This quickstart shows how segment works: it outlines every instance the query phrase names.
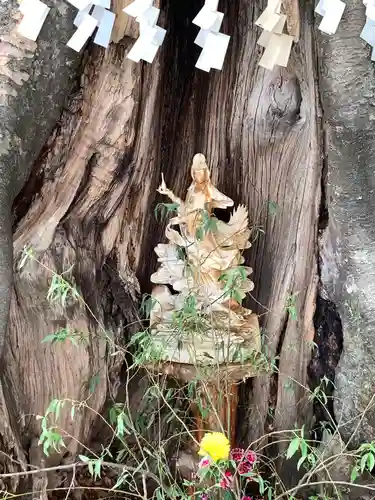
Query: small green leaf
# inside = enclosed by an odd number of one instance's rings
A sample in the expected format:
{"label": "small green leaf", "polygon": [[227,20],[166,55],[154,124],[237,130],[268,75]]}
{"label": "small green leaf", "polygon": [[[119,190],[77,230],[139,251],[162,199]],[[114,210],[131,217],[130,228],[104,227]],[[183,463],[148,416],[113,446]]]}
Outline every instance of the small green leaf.
{"label": "small green leaf", "polygon": [[143,330],[145,331],[140,331],[136,333],[133,335],[132,336],[128,344],[128,346],[131,346],[135,344],[141,344],[144,339],[150,336],[147,330]]}
{"label": "small green leaf", "polygon": [[99,374],[97,374],[90,378],[89,385],[89,391],[91,394],[95,392],[95,389],[100,382],[100,378]]}
{"label": "small green leaf", "polygon": [[295,437],[290,443],[286,454],[286,458],[289,459],[296,453],[299,448],[300,443],[300,439],[299,437]]}
{"label": "small green leaf", "polygon": [[23,250],[22,257],[19,264],[19,269],[21,270],[29,259],[29,258],[33,256],[33,252],[32,249],[25,246]]}
{"label": "small green leaf", "polygon": [[308,453],[308,446],[305,440],[303,439],[301,439],[300,443],[300,447],[301,453],[304,458],[306,458]]}
{"label": "small green leaf", "polygon": [[276,202],[269,200],[268,201],[268,212],[270,216],[275,216],[279,210],[280,207],[279,206]]}
{"label": "small green leaf", "polygon": [[114,425],[116,423],[117,419],[117,414],[115,406],[112,406],[109,411],[109,420],[111,425]]}
{"label": "small green leaf", "polygon": [[118,479],[116,483],[113,487],[112,489],[115,490],[120,486],[126,481],[126,477],[129,475],[128,472],[124,472]]}
{"label": "small green leaf", "polygon": [[371,472],[373,469],[375,465],[375,458],[372,452],[368,454],[367,465],[367,469]]}
{"label": "small green leaf", "polygon": [[93,462],[90,460],[88,463],[88,468],[89,472],[92,477],[94,476],[94,471]]}
{"label": "small green leaf", "polygon": [[353,484],[354,483],[356,479],[357,479],[359,475],[359,471],[357,466],[356,466],[352,469],[351,473],[350,480]]}
{"label": "small green leaf", "polygon": [[89,459],[88,457],[83,455],[79,455],[79,458],[82,462],[87,463],[90,461],[90,457]]}
{"label": "small green leaf", "polygon": [[125,425],[124,427],[123,413],[120,413],[117,417],[117,428],[116,435],[120,437],[123,437],[124,435]]}
{"label": "small green leaf", "polygon": [[42,343],[51,342],[51,343],[55,341],[56,337],[55,338],[55,334],[52,334],[48,335],[41,341]]}
{"label": "small green leaf", "polygon": [[233,500],[233,498],[232,493],[228,490],[224,490],[224,500]]}
{"label": "small green leaf", "polygon": [[368,456],[368,454],[364,454],[361,459],[360,463],[360,467],[361,473],[363,473],[366,467],[367,460]]}
{"label": "small green leaf", "polygon": [[58,401],[57,399],[53,399],[50,403],[46,411],[46,415],[48,415],[50,413],[54,413],[55,411],[56,406]]}
{"label": "small green leaf", "polygon": [[158,203],[154,210],[155,217],[158,221],[159,219],[159,213],[160,215],[160,220],[164,220],[166,217],[168,215],[178,211],[179,205],[178,203]]}
{"label": "small green leaf", "polygon": [[49,441],[47,440],[45,440],[43,444],[43,450],[44,454],[48,457],[49,456],[49,452],[48,452],[50,445]]}
{"label": "small green leaf", "polygon": [[256,483],[257,481],[259,485],[259,493],[263,495],[265,491],[265,484],[263,479],[259,474],[257,478],[255,478]]}
{"label": "small green leaf", "polygon": [[72,336],[69,339],[71,343],[77,347],[78,347],[78,343],[76,337]]}
{"label": "small green leaf", "polygon": [[305,456],[302,456],[299,460],[297,464],[297,470],[299,470],[301,466],[304,462],[306,458]]}
{"label": "small green leaf", "polygon": [[140,307],[140,311],[143,317],[148,318],[149,318],[151,312],[153,308],[158,301],[155,298],[148,294],[144,294],[142,298],[142,299]]}
{"label": "small green leaf", "polygon": [[96,480],[100,478],[101,476],[101,469],[102,459],[98,459],[95,461],[94,472],[94,480]]}
{"label": "small green leaf", "polygon": [[195,482],[186,480],[187,479],[184,479],[182,484],[184,485],[182,486],[194,486],[195,484]]}
{"label": "small green leaf", "polygon": [[196,239],[199,241],[203,241],[204,237],[204,231],[203,227],[198,227],[196,230]]}
{"label": "small green leaf", "polygon": [[56,405],[55,416],[56,420],[58,420],[60,414],[60,410],[62,405],[61,403],[63,402],[59,401],[58,401]]}

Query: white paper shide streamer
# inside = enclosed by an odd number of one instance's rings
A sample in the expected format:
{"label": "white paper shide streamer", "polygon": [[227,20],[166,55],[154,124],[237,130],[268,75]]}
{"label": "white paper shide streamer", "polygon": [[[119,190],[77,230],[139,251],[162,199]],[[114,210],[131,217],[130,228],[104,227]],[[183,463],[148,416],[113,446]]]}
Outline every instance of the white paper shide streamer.
{"label": "white paper shide streamer", "polygon": [[115,19],[115,14],[108,10],[110,7],[110,0],[66,0],[79,10],[73,22],[77,29],[66,45],[79,53],[85,44],[97,28],[94,40],[94,43],[103,47],[107,48],[110,42],[111,35]]}
{"label": "white paper shide streamer", "polygon": [[363,0],[363,2],[366,7],[366,22],[364,26],[360,35],[361,38],[372,47],[371,61],[375,61],[375,0]]}
{"label": "white paper shide streamer", "polygon": [[[105,48],[109,45],[116,15],[110,11],[112,0],[65,0],[77,10],[73,23],[77,29],[66,45],[79,53],[91,36],[94,35],[94,43]],[[195,67],[209,73],[212,68],[221,71],[231,37],[220,32],[224,16],[218,9],[219,0],[204,0],[204,4],[192,22],[200,28],[194,41],[202,50]],[[287,18],[281,11],[281,0],[268,0],[267,6],[255,23],[263,32],[256,43],[265,49],[258,65],[271,71],[275,66],[287,67],[294,37],[284,32]],[[141,60],[152,63],[165,38],[166,30],[157,25],[161,10],[153,5],[154,0],[135,0],[122,10],[130,16],[134,17],[139,24],[140,35],[126,58],[136,62]],[[19,34],[31,40],[36,41],[50,11],[49,7],[41,0],[21,0],[19,10],[23,16],[17,28]],[[341,0],[319,0],[314,11],[322,17],[318,29],[329,36],[335,34],[344,12],[346,4]],[[372,47],[371,61],[375,61],[375,0],[363,0],[366,10],[366,22],[359,36]]]}
{"label": "white paper shide streamer", "polygon": [[264,29],[256,44],[265,48],[263,55],[258,64],[265,69],[271,70],[276,66],[286,67],[288,63],[289,58],[293,41],[293,36],[283,33],[284,27],[286,23],[286,15],[281,14],[281,0],[269,0],[266,8],[254,24]]}
{"label": "white paper shide streamer", "polygon": [[318,28],[321,31],[326,34],[331,35],[335,34],[343,14],[346,5],[343,1],[339,0],[319,0],[319,1],[315,9],[315,12],[324,17],[323,18]]}
{"label": "white paper shide streamer", "polygon": [[[66,0],[79,11],[74,20],[74,25],[78,28],[66,45],[78,52],[82,49],[97,27],[97,33],[93,42],[106,48],[109,44],[115,19],[115,14],[109,11],[110,5],[110,0]],[[18,27],[18,32],[23,36],[34,41],[37,39],[46,18],[50,10],[50,8],[40,0],[23,0],[20,6],[20,12],[24,15]]]}
{"label": "white paper shide streamer", "polygon": [[40,0],[23,0],[19,8],[20,12],[24,15],[17,29],[18,33],[22,35],[22,36],[31,40],[36,41],[38,37],[47,16],[50,10],[50,8]]}
{"label": "white paper shide streamer", "polygon": [[156,55],[159,48],[162,44],[166,34],[166,30],[158,26],[157,23],[161,10],[153,6],[153,0],[136,0],[124,9],[123,9],[125,13],[135,18],[139,25],[140,35],[132,48],[128,53],[127,58],[135,62],[139,62],[141,60],[152,63]]}
{"label": "white paper shide streamer", "polygon": [[197,68],[207,72],[213,69],[221,70],[222,69],[230,38],[229,36],[219,32],[221,27],[224,16],[223,12],[218,12],[218,0],[205,0],[205,4],[196,16],[192,22],[201,28],[194,42],[203,49],[196,64]]}

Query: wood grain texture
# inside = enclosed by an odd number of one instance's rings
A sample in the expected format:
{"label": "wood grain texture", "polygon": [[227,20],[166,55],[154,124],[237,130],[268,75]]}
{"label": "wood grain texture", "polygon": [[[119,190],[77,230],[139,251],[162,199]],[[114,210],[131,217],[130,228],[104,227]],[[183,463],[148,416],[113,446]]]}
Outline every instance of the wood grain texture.
{"label": "wood grain texture", "polygon": [[[111,9],[116,15],[115,21],[111,37],[111,42],[117,43],[126,36],[134,39],[138,38],[139,34],[139,25],[136,20],[132,17],[123,12],[123,9],[133,2],[133,0],[113,0]],[[160,0],[153,1],[154,6],[160,8]]]}
{"label": "wood grain texture", "polygon": [[[74,28],[72,23],[73,11],[64,1],[46,1],[51,8],[37,42],[30,41],[17,34],[17,24],[20,20],[19,3],[15,0],[10,0],[5,2],[0,2],[0,120],[1,124],[0,141],[0,391],[0,470],[12,473],[25,468],[27,454],[23,448],[23,439],[18,423],[23,417],[23,410],[17,406],[12,393],[14,383],[3,377],[4,366],[5,362],[2,357],[8,321],[12,283],[12,218],[11,209],[14,198],[21,189],[29,175],[32,165],[56,123],[65,100],[71,89],[72,82],[75,78],[79,59],[61,40],[68,40]],[[15,476],[9,480],[9,488],[14,490],[19,482],[19,478]],[[0,480],[0,489],[5,490],[7,485]]]}
{"label": "wood grain texture", "polygon": [[[14,254],[17,261],[25,244],[30,244],[45,268],[31,260],[15,277],[9,325],[4,356],[6,368],[5,374],[21,411],[28,415],[43,414],[51,399],[66,397],[77,400],[88,397],[90,380],[98,375],[99,380],[89,403],[93,411],[79,412],[73,423],[67,410],[61,414],[60,425],[79,440],[87,440],[97,411],[102,408],[109,389],[108,382],[114,359],[107,364],[107,356],[113,348],[107,345],[103,329],[98,327],[97,320],[121,343],[124,325],[111,320],[119,307],[126,311],[125,316],[133,322],[138,284],[130,265],[141,250],[137,248],[137,232],[148,212],[141,205],[148,200],[139,196],[137,202],[127,190],[133,190],[138,183],[152,184],[146,164],[142,169],[142,153],[138,152],[138,162],[128,173],[131,180],[128,184],[120,181],[124,173],[122,162],[124,155],[133,150],[137,142],[145,144],[154,126],[147,108],[154,109],[156,93],[151,91],[140,101],[141,67],[130,63],[123,57],[127,46],[113,46],[105,53],[99,50],[86,67],[82,82],[91,82],[72,99],[70,108],[61,117],[61,128],[51,138],[38,168],[44,179],[41,189],[16,229],[14,239]],[[51,280],[51,274],[46,268],[61,272],[72,266],[75,270],[65,278],[76,284],[90,308],[95,312],[95,320],[81,304],[70,304],[66,311],[58,307],[51,307],[46,300],[46,291]],[[67,326],[83,332],[90,342],[79,347],[69,344],[49,346],[41,343],[45,335]],[[105,287],[112,279],[110,270],[104,277],[103,268],[112,266],[111,255],[117,266],[116,274],[117,286],[123,293],[123,302],[112,311],[113,298],[106,296]],[[32,436],[40,434],[39,422],[29,416],[24,424],[24,431]],[[75,453],[77,445],[76,441],[70,441],[70,452]],[[48,378],[40,377],[40,373],[49,373]],[[133,218],[138,212],[140,220]],[[147,159],[147,145],[144,154]],[[152,71],[157,72],[157,64]]]}
{"label": "wood grain texture", "polygon": [[[226,17],[222,31],[233,36],[223,71],[207,75],[194,68],[200,50],[193,42],[198,30],[190,21],[201,6],[201,1],[184,2],[171,0],[163,8],[169,32],[159,56],[152,66],[137,65],[124,58],[132,40],[126,39],[104,52],[94,49],[84,70],[79,91],[74,95],[34,169],[32,180],[39,179],[38,189],[25,188],[15,209],[19,215],[14,240],[14,255],[17,263],[24,244],[31,244],[44,265],[60,272],[74,265],[71,277],[96,316],[120,343],[128,335],[127,324],[135,321],[139,290],[150,291],[149,277],[155,269],[154,245],[163,239],[163,227],[153,216],[157,188],[163,171],[168,185],[180,196],[189,185],[189,165],[195,152],[206,154],[217,187],[239,203],[247,204],[253,224],[264,228],[265,235],[259,235],[246,259],[254,270],[255,299],[250,307],[260,312],[268,354],[280,356],[278,379],[266,375],[254,379],[252,392],[248,391],[240,404],[247,407],[239,436],[246,446],[264,433],[270,400],[275,401],[274,428],[293,428],[296,422],[307,422],[311,410],[303,397],[309,353],[317,275],[316,240],[321,170],[314,48],[311,28],[312,4],[306,4],[301,41],[293,50],[289,67],[268,72],[256,66],[261,54],[256,42],[259,33],[252,25],[265,5],[244,0],[240,7],[233,2],[222,2]],[[105,340],[85,308],[72,304],[67,315],[47,304],[48,272],[32,263],[16,275],[5,352],[6,378],[15,395],[18,411],[28,414],[43,412],[52,396],[79,398],[87,394],[87,379],[100,373],[99,384],[90,402],[95,411],[101,411],[108,393],[116,398],[121,362],[109,361]],[[62,321],[89,334],[90,341],[87,347],[40,345],[42,338],[53,332]],[[63,413],[60,425],[82,441],[89,442],[92,419],[88,414],[79,415],[73,422]],[[285,308],[286,300],[297,293],[297,322],[292,319]],[[27,418],[22,429],[25,435],[36,436],[40,430],[35,420]],[[274,217],[267,209],[269,200],[278,204],[278,212]],[[287,391],[286,384],[292,379],[296,381],[294,391]],[[76,452],[76,445],[71,441],[70,452]]]}

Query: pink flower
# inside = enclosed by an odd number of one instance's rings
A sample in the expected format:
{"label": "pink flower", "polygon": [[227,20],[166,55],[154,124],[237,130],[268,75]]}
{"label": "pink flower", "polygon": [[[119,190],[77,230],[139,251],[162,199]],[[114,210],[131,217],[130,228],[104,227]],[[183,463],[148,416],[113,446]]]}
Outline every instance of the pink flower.
{"label": "pink flower", "polygon": [[254,463],[255,463],[257,458],[255,452],[251,451],[252,450],[245,451],[240,449],[236,449],[235,452],[236,462],[237,460],[238,465],[237,469],[239,474],[242,475],[247,474],[253,470]]}
{"label": "pink flower", "polygon": [[[208,498],[209,498],[207,494],[203,494],[200,496],[200,500],[208,500]],[[250,500],[252,500],[251,498]]]}
{"label": "pink flower", "polygon": [[233,481],[233,475],[231,471],[225,471],[223,479],[219,482],[219,486],[224,489],[227,490],[231,488]]}
{"label": "pink flower", "polygon": [[203,457],[200,461],[198,465],[198,468],[205,468],[210,466],[211,465],[211,461],[210,457]]}
{"label": "pink flower", "polygon": [[241,500],[253,500],[253,497],[247,496],[243,496]]}
{"label": "pink flower", "polygon": [[249,450],[245,451],[244,449],[240,448],[236,448],[231,451],[231,459],[238,463],[244,463],[249,464],[252,466],[256,461],[257,457],[255,453],[251,450]]}
{"label": "pink flower", "polygon": [[235,461],[236,462],[241,462],[244,456],[244,449],[240,448],[233,448],[235,449],[231,450],[231,459]]}
{"label": "pink flower", "polygon": [[250,450],[248,451],[246,451],[245,456],[246,460],[252,465],[256,462],[257,458],[257,457],[256,453]]}
{"label": "pink flower", "polygon": [[241,476],[242,475],[246,474],[252,471],[253,467],[253,465],[247,461],[245,460],[241,462],[240,462],[238,466],[238,472]]}

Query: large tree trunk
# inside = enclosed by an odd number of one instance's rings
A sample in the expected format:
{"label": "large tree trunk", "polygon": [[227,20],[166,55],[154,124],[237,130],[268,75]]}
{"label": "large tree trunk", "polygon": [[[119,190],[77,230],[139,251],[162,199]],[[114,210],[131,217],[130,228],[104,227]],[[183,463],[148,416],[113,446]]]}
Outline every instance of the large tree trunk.
{"label": "large tree trunk", "polygon": [[[43,32],[38,45],[17,35],[16,24],[20,16],[18,10],[19,4],[14,0],[0,3],[0,40],[1,54],[0,77],[0,110],[1,114],[0,157],[0,306],[0,356],[3,352],[4,344],[13,349],[5,338],[8,322],[12,275],[12,220],[11,213],[12,201],[24,184],[35,161],[49,136],[61,112],[61,107],[71,89],[72,82],[79,59],[59,41],[70,36],[71,31],[72,10],[66,7],[63,1],[55,1],[50,13],[50,23]],[[6,381],[4,367],[12,368],[5,360],[1,363],[0,404],[0,419],[2,423],[0,434],[0,464],[4,464],[5,470],[10,472],[18,470],[26,460],[18,422],[26,408],[18,399],[20,387],[13,387],[11,380]],[[19,481],[15,477],[10,483],[15,487]],[[22,349],[23,356],[27,355],[27,350]],[[25,375],[29,371],[25,365]]]}
{"label": "large tree trunk", "polygon": [[[91,412],[82,412],[72,421],[67,411],[58,423],[75,438],[68,441],[70,454],[77,454],[79,442],[89,445],[95,437],[91,431],[96,412],[102,413],[107,397],[116,399],[124,360],[113,354],[103,332],[107,331],[115,343],[122,345],[128,339],[137,316],[140,292],[150,292],[149,277],[155,267],[154,246],[163,239],[163,227],[152,215],[162,171],[169,186],[181,196],[189,183],[189,165],[195,152],[206,154],[216,185],[229,196],[248,207],[252,226],[264,228],[246,259],[254,271],[254,299],[250,305],[260,314],[266,353],[278,359],[278,375],[262,375],[242,385],[237,439],[246,445],[271,430],[293,429],[297,425],[311,425],[312,409],[307,397],[307,374],[315,331],[313,322],[319,282],[318,237],[324,155],[312,2],[301,3],[301,40],[294,46],[288,69],[264,70],[257,65],[260,54],[254,22],[265,5],[247,0],[220,3],[225,14],[224,31],[232,37],[223,71],[208,75],[193,68],[200,50],[193,43],[197,29],[190,23],[202,1],[167,0],[162,6],[168,37],[154,65],[135,64],[124,58],[134,40],[126,36],[106,51],[91,48],[82,62],[82,75],[58,123],[34,165],[29,179],[14,205],[14,272],[9,319],[3,354],[2,386],[6,397],[0,403],[4,417],[0,429],[0,442],[8,455],[19,462],[4,459],[4,472],[20,469],[29,460],[40,466],[41,453],[37,443],[41,425],[34,415],[43,415],[52,398],[82,400],[90,395],[90,382],[95,376],[96,388],[90,398]],[[87,305],[72,302],[66,310],[50,305],[46,298],[52,271],[60,273],[70,269],[66,279],[76,285]],[[40,343],[46,336],[67,325],[88,335],[89,343],[81,346]],[[31,246],[39,263],[30,259],[22,269],[17,268],[24,246]],[[286,483],[294,483],[294,466],[281,471]],[[296,320],[286,306],[291,297],[296,297]],[[48,465],[60,463],[63,458],[57,454],[44,462]],[[133,397],[136,401],[141,390],[134,389]],[[277,204],[276,215],[268,208]],[[20,419],[16,427],[8,423]]]}

